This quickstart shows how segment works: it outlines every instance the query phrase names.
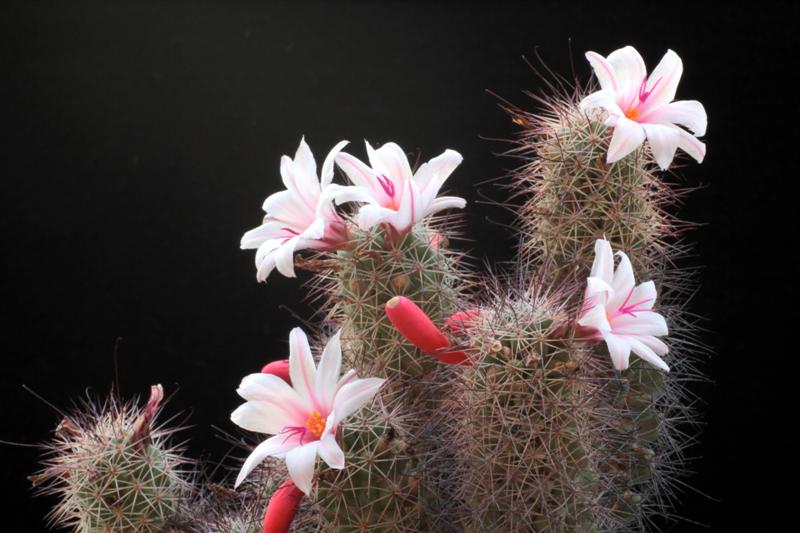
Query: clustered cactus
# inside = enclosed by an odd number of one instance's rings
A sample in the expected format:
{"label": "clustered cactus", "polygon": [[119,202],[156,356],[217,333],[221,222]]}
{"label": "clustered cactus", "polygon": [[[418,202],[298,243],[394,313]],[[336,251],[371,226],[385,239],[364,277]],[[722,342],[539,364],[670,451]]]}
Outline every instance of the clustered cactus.
{"label": "clustered cactus", "polygon": [[61,499],[51,514],[51,524],[70,528],[80,532],[98,532],[153,533],[163,531],[177,513],[180,505],[188,490],[189,463],[183,458],[180,449],[170,447],[167,441],[172,430],[152,426],[163,392],[161,385],[152,387],[150,400],[144,409],[137,409],[134,404],[122,403],[114,396],[99,404],[88,402],[74,414],[66,416],[55,430],[53,439],[47,446],[43,470],[31,479],[45,493],[57,494]]}
{"label": "clustered cactus", "polygon": [[[511,177],[512,196],[524,199],[518,211],[518,254],[507,273],[480,277],[468,269],[463,254],[448,248],[458,236],[452,216],[433,215],[442,210],[465,207],[462,199],[437,194],[462,157],[450,149],[412,172],[403,149],[392,143],[368,148],[369,166],[343,151],[342,141],[327,156],[318,175],[313,155],[303,139],[294,158],[284,157],[280,171],[286,189],[266,198],[264,224],[244,234],[242,248],[255,248],[260,282],[274,270],[293,278],[296,267],[312,271],[311,295],[320,302],[319,321],[339,327],[334,335],[313,331],[322,352],[316,363],[304,331],[296,329],[290,335],[290,357],[244,378],[238,391],[246,402],[231,415],[237,426],[271,436],[253,449],[232,489],[217,485],[191,489],[180,458],[151,423],[160,396],[142,412],[115,404],[62,426],[39,481],[50,480],[49,490],[63,495],[54,522],[83,531],[217,531],[221,532],[350,531],[423,532],[522,531],[587,532],[644,530],[670,512],[672,487],[685,468],[684,450],[691,439],[692,398],[686,384],[697,378],[692,320],[686,311],[689,276],[676,267],[684,225],[669,213],[682,193],[662,176],[679,148],[700,162],[704,155],[705,111],[697,101],[673,101],[683,64],[671,50],[648,78],[639,53],[627,46],[606,57],[587,52],[601,89],[542,98],[542,108],[533,113],[509,109],[522,131],[512,152],[525,162]],[[347,175],[352,185],[332,184],[336,165]]]}

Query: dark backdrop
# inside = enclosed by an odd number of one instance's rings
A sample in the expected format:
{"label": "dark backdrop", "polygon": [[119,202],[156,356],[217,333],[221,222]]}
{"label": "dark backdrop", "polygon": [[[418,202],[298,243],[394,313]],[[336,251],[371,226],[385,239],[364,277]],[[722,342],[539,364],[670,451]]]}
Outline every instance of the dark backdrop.
{"label": "dark backdrop", "polygon": [[[679,510],[687,517],[673,531],[700,531],[702,526],[775,529],[782,509],[780,490],[769,479],[792,466],[791,414],[783,416],[779,380],[795,353],[770,347],[770,338],[789,348],[792,334],[779,304],[788,301],[795,268],[789,252],[795,239],[791,202],[797,173],[785,163],[796,150],[788,128],[796,123],[795,8],[762,2],[751,7],[703,8],[697,3],[589,2],[384,4],[303,2],[262,5],[239,2],[24,3],[0,7],[2,41],[2,278],[2,419],[0,439],[30,444],[46,438],[59,416],[21,387],[25,384],[59,407],[89,390],[102,394],[112,382],[114,343],[119,336],[119,379],[124,394],[141,393],[157,381],[176,394],[167,411],[191,411],[191,453],[220,460],[228,449],[211,425],[232,429],[227,417],[239,401],[234,391],[241,376],[284,354],[288,330],[309,315],[300,282],[273,274],[266,285],[256,285],[252,252],[237,249],[241,233],[259,223],[262,199],[277,189],[280,154],[292,153],[304,133],[320,159],[338,139],[351,139],[353,153],[364,156],[361,140],[393,141],[428,158],[451,146],[466,156],[448,186],[469,200],[468,220],[477,258],[509,259],[512,243],[498,224],[512,220],[507,212],[479,203],[482,196],[499,197],[493,187],[477,183],[502,175],[515,162],[493,156],[515,129],[486,88],[532,109],[521,91],[543,86],[520,56],[533,56],[537,46],[551,69],[570,76],[572,58],[581,79],[591,74],[581,54],[589,48],[605,54],[625,44],[636,45],[652,68],[668,47],[683,57],[686,70],[677,96],[703,100],[709,117],[707,161],[684,169],[687,184],[706,187],[688,198],[678,214],[705,225],[693,233],[702,286],[692,309],[709,320],[705,340],[718,352],[706,368],[715,382],[700,388],[707,425],[693,454],[698,457]],[[2,445],[0,466],[4,488],[2,525],[5,531],[38,531],[51,500],[32,498],[25,476],[35,469],[36,450]]]}

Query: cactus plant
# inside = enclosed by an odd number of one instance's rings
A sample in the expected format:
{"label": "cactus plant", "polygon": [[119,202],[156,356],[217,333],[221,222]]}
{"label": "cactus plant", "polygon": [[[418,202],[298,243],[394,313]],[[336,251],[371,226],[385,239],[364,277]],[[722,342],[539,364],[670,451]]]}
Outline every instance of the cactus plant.
{"label": "cactus plant", "polygon": [[103,532],[146,533],[162,531],[176,513],[183,500],[189,493],[187,460],[183,458],[180,449],[169,446],[169,436],[176,431],[152,425],[164,394],[161,385],[152,386],[150,401],[143,410],[130,403],[122,403],[113,395],[100,404],[87,401],[80,410],[64,418],[55,431],[53,439],[46,446],[45,468],[31,479],[43,492],[57,494],[61,499],[50,516],[51,524],[89,533]]}
{"label": "cactus plant", "polygon": [[[682,473],[693,413],[687,382],[698,377],[690,348],[696,348],[691,316],[685,310],[692,277],[675,266],[684,249],[679,236],[688,226],[670,212],[683,193],[662,179],[678,148],[700,162],[704,156],[705,111],[697,101],[672,102],[683,65],[671,50],[648,78],[639,53],[627,46],[606,57],[587,52],[601,89],[539,98],[543,109],[533,113],[510,109],[522,131],[514,152],[524,163],[510,178],[514,196],[525,198],[519,210],[517,257],[506,274],[478,277],[464,266],[464,255],[448,249],[457,232],[451,219],[434,214],[466,205],[463,199],[438,193],[462,157],[450,149],[413,171],[403,150],[392,142],[375,149],[367,143],[369,166],[335,145],[319,169],[304,138],[293,158],[283,157],[280,172],[286,189],[266,198],[264,223],[243,236],[242,248],[256,248],[257,279],[264,282],[273,270],[294,278],[296,267],[312,271],[311,296],[321,303],[318,318],[341,329],[332,336],[316,330],[311,338],[328,339],[316,364],[305,333],[297,327],[290,335],[290,359],[271,363],[244,378],[238,392],[246,401],[230,418],[243,429],[273,435],[252,450],[232,488],[188,489],[177,453],[164,445],[164,433],[150,426],[161,397],[159,387],[144,412],[115,403],[90,415],[64,421],[39,480],[64,498],[54,513],[55,522],[84,531],[205,531],[238,533],[300,531],[545,531],[572,533],[647,529],[655,514],[669,509],[672,481]],[[332,183],[337,166],[349,177],[350,186]]]}

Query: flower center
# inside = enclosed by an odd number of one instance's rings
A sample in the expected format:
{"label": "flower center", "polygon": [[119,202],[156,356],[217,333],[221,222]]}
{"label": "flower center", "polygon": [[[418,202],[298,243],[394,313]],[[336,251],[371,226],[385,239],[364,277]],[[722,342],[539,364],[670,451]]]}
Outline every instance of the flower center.
{"label": "flower center", "polygon": [[625,112],[625,116],[629,119],[635,121],[637,120],[641,112],[633,107],[629,107]]}
{"label": "flower center", "polygon": [[377,176],[377,180],[390,200],[389,205],[383,206],[396,211],[400,208],[396,201],[395,196],[396,191],[393,181],[384,175],[379,175],[381,176]]}
{"label": "flower center", "polygon": [[313,411],[306,421],[306,426],[308,430],[316,439],[320,439],[325,429],[326,419],[317,411]]}

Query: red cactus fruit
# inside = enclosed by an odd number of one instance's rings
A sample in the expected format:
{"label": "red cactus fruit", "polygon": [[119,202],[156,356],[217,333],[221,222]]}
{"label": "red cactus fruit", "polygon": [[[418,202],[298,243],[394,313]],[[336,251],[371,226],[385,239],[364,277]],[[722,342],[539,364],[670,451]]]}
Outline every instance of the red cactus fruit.
{"label": "red cactus fruit", "polygon": [[272,374],[282,379],[290,384],[289,359],[284,359],[282,360],[274,361],[266,365],[261,369],[261,373]]}
{"label": "red cactus fruit", "polygon": [[449,349],[453,346],[450,341],[429,318],[414,302],[403,296],[395,296],[388,301],[385,306],[385,312],[396,330],[415,346],[424,352],[447,364],[458,364],[467,365],[471,364],[463,351]]}
{"label": "red cactus fruit", "polygon": [[286,533],[290,527],[296,511],[299,504],[304,495],[302,491],[296,487],[294,483],[291,479],[287,479],[275,492],[270,499],[265,512],[263,526],[263,533]]}

